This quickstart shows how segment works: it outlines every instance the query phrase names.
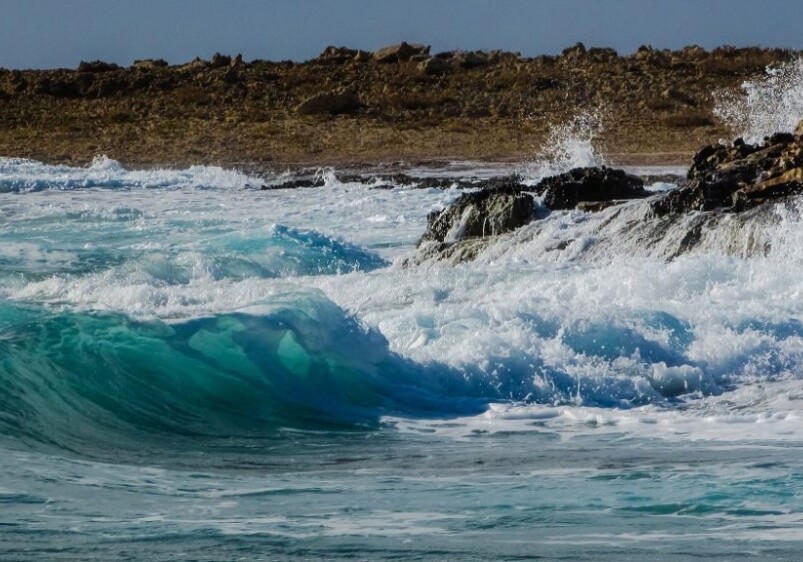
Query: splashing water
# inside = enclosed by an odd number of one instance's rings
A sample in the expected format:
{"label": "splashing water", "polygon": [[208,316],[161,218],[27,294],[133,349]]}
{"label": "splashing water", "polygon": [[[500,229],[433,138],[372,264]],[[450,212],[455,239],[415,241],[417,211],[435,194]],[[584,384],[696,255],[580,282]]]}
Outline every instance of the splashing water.
{"label": "splashing water", "polygon": [[760,142],[763,138],[778,132],[792,131],[803,117],[803,59],[798,59],[775,68],[768,67],[764,76],[754,80],[744,82],[738,93],[722,93],[717,98],[714,114],[728,126],[734,134],[752,143]]}
{"label": "splashing water", "polygon": [[[258,178],[210,166],[176,170],[129,170],[107,158],[81,169],[0,157],[0,529],[0,558],[12,560],[353,559],[356,553],[374,560],[506,559],[645,560],[725,559],[796,560],[803,544],[803,479],[803,321],[803,208],[797,199],[735,215],[650,218],[646,201],[630,202],[595,213],[557,211],[491,243],[472,263],[401,268],[427,224],[427,215],[451,203],[461,192],[424,185],[379,189],[320,170],[321,188],[257,191]],[[542,159],[522,170],[527,180],[603,161],[594,144],[601,129],[599,114],[583,114],[553,131]],[[464,168],[446,173],[488,178],[495,168]]]}
{"label": "splashing water", "polygon": [[562,124],[552,127],[543,147],[533,162],[529,163],[521,172],[524,177],[528,179],[539,180],[546,177],[563,173],[577,167],[587,167],[605,165],[607,161],[597,148],[596,141],[604,130],[602,115],[600,111],[585,111],[576,115]]}

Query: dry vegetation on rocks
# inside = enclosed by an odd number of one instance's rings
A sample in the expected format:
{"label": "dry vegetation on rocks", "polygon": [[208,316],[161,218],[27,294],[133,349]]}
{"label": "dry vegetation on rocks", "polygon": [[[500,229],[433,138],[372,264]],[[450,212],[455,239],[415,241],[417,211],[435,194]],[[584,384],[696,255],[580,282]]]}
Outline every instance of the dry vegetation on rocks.
{"label": "dry vegetation on rocks", "polygon": [[779,64],[797,55],[793,51],[725,47],[709,52],[695,46],[672,52],[644,47],[624,57],[609,49],[587,49],[579,44],[560,55],[525,58],[509,52],[452,52],[432,54],[427,46],[402,44],[373,53],[329,46],[318,58],[302,63],[251,60],[217,54],[213,58],[171,67],[163,60],[137,61],[128,69],[98,61],[81,63],[76,70],[0,71],[0,154],[50,161],[84,163],[100,152],[131,165],[210,163],[268,168],[297,164],[362,163],[456,159],[527,159],[545,139],[551,123],[560,123],[585,108],[599,108],[605,117],[605,130],[599,140],[608,153],[629,155],[648,154],[661,161],[685,161],[698,147],[729,134],[712,116],[713,92],[736,89],[744,81],[761,73],[767,65]]}

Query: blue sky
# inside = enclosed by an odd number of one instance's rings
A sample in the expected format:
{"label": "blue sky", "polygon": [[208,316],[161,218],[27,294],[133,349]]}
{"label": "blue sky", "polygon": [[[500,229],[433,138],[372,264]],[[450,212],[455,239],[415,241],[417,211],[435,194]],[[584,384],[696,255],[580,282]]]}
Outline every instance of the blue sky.
{"label": "blue sky", "polygon": [[0,67],[19,68],[75,67],[82,60],[101,59],[127,65],[137,58],[162,57],[175,64],[200,56],[208,59],[216,50],[225,54],[242,53],[247,61],[255,58],[304,60],[316,56],[326,45],[335,44],[370,50],[402,40],[431,44],[434,50],[499,48],[531,55],[557,52],[580,40],[588,46],[608,46],[628,54],[644,43],[660,48],[675,48],[694,43],[710,48],[723,44],[803,48],[803,1],[795,0],[321,0],[0,0]]}

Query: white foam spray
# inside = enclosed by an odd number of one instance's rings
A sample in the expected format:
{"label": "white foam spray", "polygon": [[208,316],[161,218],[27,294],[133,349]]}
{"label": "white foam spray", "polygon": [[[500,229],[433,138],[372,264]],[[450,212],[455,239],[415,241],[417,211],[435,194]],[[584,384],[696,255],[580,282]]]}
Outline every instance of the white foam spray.
{"label": "white foam spray", "polygon": [[803,59],[798,59],[776,67],[768,67],[764,75],[757,79],[744,82],[738,92],[721,93],[717,96],[714,114],[726,124],[734,134],[752,143],[761,142],[764,137],[779,132],[791,132],[803,117]]}
{"label": "white foam spray", "polygon": [[541,150],[536,156],[532,162],[523,167],[520,174],[528,180],[536,181],[549,176],[556,175],[577,167],[604,166],[607,162],[598,147],[599,138],[604,130],[602,112],[598,110],[588,110],[579,113],[567,121],[557,126],[553,126]]}

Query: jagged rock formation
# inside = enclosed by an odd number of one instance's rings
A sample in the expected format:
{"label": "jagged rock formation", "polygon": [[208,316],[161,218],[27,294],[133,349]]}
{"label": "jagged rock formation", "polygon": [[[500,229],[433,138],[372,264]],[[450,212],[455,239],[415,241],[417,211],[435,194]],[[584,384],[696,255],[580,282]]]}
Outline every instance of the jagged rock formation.
{"label": "jagged rock formation", "polygon": [[721,144],[708,145],[697,152],[687,176],[687,184],[652,203],[653,212],[659,215],[719,209],[735,212],[740,212],[758,205],[765,201],[783,197],[803,191],[803,138],[800,134],[803,130],[799,124],[796,133],[778,133],[766,138],[763,143],[753,145],[738,139],[729,146]]}
{"label": "jagged rock formation", "polygon": [[442,211],[435,211],[428,216],[428,226],[418,245],[422,252],[421,259],[439,259],[450,258],[456,261],[467,261],[473,259],[480,250],[485,247],[491,238],[517,229],[534,220],[535,204],[533,194],[525,192],[526,186],[514,182],[462,195],[447,208]]}
{"label": "jagged rock formation", "polygon": [[464,194],[445,210],[431,213],[428,218],[428,228],[420,241],[453,242],[471,238],[482,238],[502,234],[516,229],[528,223],[533,219],[534,201],[532,194],[524,192],[525,186],[517,184],[510,184],[492,189],[486,189],[476,192]]}

